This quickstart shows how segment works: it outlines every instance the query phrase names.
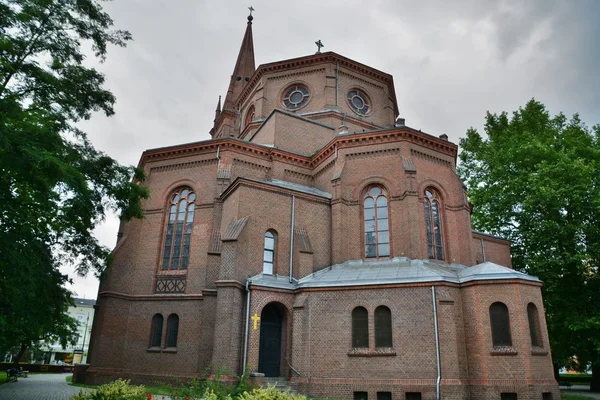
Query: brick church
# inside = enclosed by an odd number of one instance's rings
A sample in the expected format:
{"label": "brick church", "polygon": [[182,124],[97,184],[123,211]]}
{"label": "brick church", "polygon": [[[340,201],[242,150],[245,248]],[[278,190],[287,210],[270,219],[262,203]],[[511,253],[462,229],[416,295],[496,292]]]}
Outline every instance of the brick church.
{"label": "brick church", "polygon": [[560,399],[554,377],[541,293],[542,281],[511,269],[510,243],[504,239],[472,231],[467,191],[455,172],[458,146],[448,141],[447,135],[435,136],[408,127],[400,115],[392,76],[331,51],[255,66],[250,15],[225,99],[217,105],[210,140],[146,150],[138,165],[146,170],[151,196],[144,204],[145,219],[120,224],[113,264],[101,281],[93,327],[86,383],[99,383],[121,377],[147,383],[192,378],[208,370],[225,370],[228,377],[240,376],[246,368],[256,383],[273,376],[312,397],[382,400],[421,399]]}

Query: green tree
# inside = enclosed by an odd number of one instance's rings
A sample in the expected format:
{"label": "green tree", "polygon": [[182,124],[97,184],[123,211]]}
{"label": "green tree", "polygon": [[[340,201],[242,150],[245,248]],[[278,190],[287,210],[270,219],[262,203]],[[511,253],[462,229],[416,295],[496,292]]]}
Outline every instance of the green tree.
{"label": "green tree", "polygon": [[124,46],[131,37],[128,31],[112,30],[113,21],[96,0],[0,0],[0,342],[6,346],[19,345],[23,352],[35,341],[42,339],[58,339],[64,343],[73,340],[75,326],[65,313],[71,301],[71,294],[63,287],[69,278],[59,272],[59,265],[67,263],[75,266],[79,273],[84,274],[91,270],[100,274],[105,267],[110,250],[98,243],[92,232],[108,210],[115,210],[125,219],[142,217],[141,199],[148,197],[148,190],[138,184],[144,180],[143,171],[121,165],[105,154],[96,150],[76,124],[80,120],[89,118],[93,112],[102,112],[108,116],[113,114],[114,95],[102,88],[105,76],[84,64],[85,55],[81,45],[89,45],[97,59],[104,60],[108,45]]}
{"label": "green tree", "polygon": [[539,277],[544,281],[543,292],[554,365],[566,365],[571,356],[576,355],[582,368],[591,361],[593,372],[592,390],[600,391],[600,277],[598,273],[600,262],[600,125],[589,129],[576,115],[569,119],[562,114],[551,117],[542,103],[532,100],[510,116],[505,112],[498,114],[487,113],[485,125],[485,139],[472,127],[461,142],[459,174],[468,186],[470,198],[473,204],[473,224],[477,229],[511,239],[514,268]]}

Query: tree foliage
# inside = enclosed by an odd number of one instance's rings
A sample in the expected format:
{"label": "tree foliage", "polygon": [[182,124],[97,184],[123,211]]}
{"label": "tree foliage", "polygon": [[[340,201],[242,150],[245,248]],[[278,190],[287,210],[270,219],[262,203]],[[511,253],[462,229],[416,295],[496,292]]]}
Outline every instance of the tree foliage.
{"label": "tree foliage", "polygon": [[90,45],[94,55],[101,60],[105,58],[108,45],[124,46],[131,37],[128,31],[112,30],[113,21],[96,0],[0,0],[0,340],[6,345],[20,339],[19,344],[29,345],[32,340],[54,335],[67,340],[72,340],[73,324],[63,318],[72,296],[63,286],[69,279],[58,271],[59,264],[72,263],[82,275],[90,270],[100,273],[106,265],[109,250],[98,242],[92,231],[110,209],[120,212],[122,218],[142,217],[141,199],[148,197],[148,190],[138,184],[145,178],[142,171],[121,165],[101,151],[96,150],[76,124],[80,120],[90,118],[93,112],[102,112],[108,116],[113,114],[114,95],[103,88],[104,75],[85,65],[85,53],[82,46]]}
{"label": "tree foliage", "polygon": [[544,280],[543,292],[552,351],[555,362],[564,365],[571,356],[576,355],[583,367],[589,362],[600,363],[600,277],[598,273],[600,262],[600,125],[590,129],[576,115],[569,119],[562,114],[551,117],[542,103],[532,100],[510,116],[505,112],[498,114],[487,113],[484,138],[472,127],[461,141],[459,174],[468,186],[470,198],[474,206],[473,223],[477,229],[508,238],[512,241],[513,267]]}

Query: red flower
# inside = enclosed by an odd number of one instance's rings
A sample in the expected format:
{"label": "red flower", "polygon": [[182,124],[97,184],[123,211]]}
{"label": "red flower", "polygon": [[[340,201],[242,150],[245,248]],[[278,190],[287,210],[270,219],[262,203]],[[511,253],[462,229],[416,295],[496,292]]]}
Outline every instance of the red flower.
{"label": "red flower", "polygon": [[152,400],[153,396],[152,398],[152,394],[148,393],[147,394],[147,398],[148,400]]}

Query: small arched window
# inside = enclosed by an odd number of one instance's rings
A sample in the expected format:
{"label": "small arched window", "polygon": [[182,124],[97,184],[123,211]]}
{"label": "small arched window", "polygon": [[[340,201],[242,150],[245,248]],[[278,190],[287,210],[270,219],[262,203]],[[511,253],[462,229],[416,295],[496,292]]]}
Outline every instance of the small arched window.
{"label": "small arched window", "polygon": [[388,257],[390,254],[390,246],[388,203],[387,193],[386,189],[379,185],[374,185],[367,188],[364,197],[364,222],[365,244],[365,255],[367,258]]}
{"label": "small arched window", "polygon": [[178,332],[179,318],[177,314],[172,314],[168,316],[167,325],[167,330],[166,347],[177,347],[177,340]]}
{"label": "small arched window", "polygon": [[504,346],[512,346],[511,332],[510,327],[509,312],[507,306],[501,302],[496,302],[491,305],[489,310],[492,334],[493,347]]}
{"label": "small arched window", "polygon": [[430,259],[444,260],[443,238],[442,233],[441,222],[442,218],[441,214],[440,197],[438,192],[430,188],[425,191],[424,203],[428,253]]}
{"label": "small arched window", "polygon": [[263,266],[263,274],[273,275],[274,270],[274,265],[277,236],[276,232],[270,230],[265,233],[264,238]]}
{"label": "small arched window", "polygon": [[169,199],[168,211],[169,213],[165,230],[165,238],[162,265],[162,270],[182,270],[187,269],[189,260],[191,234],[193,229],[194,207],[194,203],[196,196],[189,188],[180,188],[171,195]]}
{"label": "small arched window", "polygon": [[352,348],[369,348],[368,325],[368,314],[367,310],[363,307],[356,307],[352,312]]}
{"label": "small arched window", "polygon": [[255,118],[255,108],[253,104],[248,110],[246,113],[245,119],[244,122],[244,128],[248,126]]}
{"label": "small arched window", "polygon": [[527,307],[527,311],[528,317],[529,327],[531,342],[531,347],[542,347],[542,342],[540,332],[540,327],[538,314],[537,307],[533,303],[529,303]]}
{"label": "small arched window", "polygon": [[392,333],[391,312],[389,308],[385,306],[378,306],[375,311],[375,344],[376,348],[387,348],[392,347]]}
{"label": "small arched window", "polygon": [[150,344],[150,347],[160,347],[162,338],[163,318],[162,314],[155,314],[152,319]]}

